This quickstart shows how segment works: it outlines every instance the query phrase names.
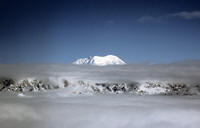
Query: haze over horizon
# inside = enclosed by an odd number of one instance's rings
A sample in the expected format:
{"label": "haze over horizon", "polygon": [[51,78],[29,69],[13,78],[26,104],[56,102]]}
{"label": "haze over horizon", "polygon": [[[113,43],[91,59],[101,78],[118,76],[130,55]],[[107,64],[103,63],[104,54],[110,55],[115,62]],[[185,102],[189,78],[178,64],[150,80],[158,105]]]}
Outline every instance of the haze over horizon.
{"label": "haze over horizon", "polygon": [[168,0],[164,1],[154,0],[100,0],[49,0],[7,0],[5,1],[0,1],[0,41],[1,45],[0,56],[0,63],[72,63],[77,59],[92,56],[102,56],[112,54],[119,57],[127,63],[140,62],[162,63],[179,61],[183,60],[200,59],[200,41],[200,2],[197,0]]}

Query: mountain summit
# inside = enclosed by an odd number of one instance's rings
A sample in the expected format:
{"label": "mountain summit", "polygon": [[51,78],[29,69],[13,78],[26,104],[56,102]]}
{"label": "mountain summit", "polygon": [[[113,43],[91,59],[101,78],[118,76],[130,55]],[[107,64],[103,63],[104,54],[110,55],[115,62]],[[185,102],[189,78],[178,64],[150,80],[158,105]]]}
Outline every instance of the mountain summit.
{"label": "mountain summit", "polygon": [[114,65],[121,65],[126,64],[125,62],[118,57],[113,55],[109,55],[105,56],[95,56],[87,58],[81,58],[77,60],[74,62],[72,63],[75,64],[79,65],[86,64],[87,64],[99,66]]}

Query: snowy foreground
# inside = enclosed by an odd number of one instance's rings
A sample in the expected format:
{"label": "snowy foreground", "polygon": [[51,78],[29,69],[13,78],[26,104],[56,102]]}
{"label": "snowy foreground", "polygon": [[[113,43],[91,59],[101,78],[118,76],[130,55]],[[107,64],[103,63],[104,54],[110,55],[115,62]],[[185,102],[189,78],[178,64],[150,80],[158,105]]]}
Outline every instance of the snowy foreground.
{"label": "snowy foreground", "polygon": [[14,65],[0,64],[0,128],[134,128],[199,128],[200,124],[200,61],[185,61],[169,64],[152,65],[146,64],[135,64],[119,66],[109,66],[101,67],[93,66],[59,65],[55,64],[43,65]]}
{"label": "snowy foreground", "polygon": [[134,128],[180,128],[199,128],[200,124],[200,96],[144,96],[122,95],[109,95],[105,96],[99,95],[101,96],[79,97],[63,97],[57,98],[41,96],[37,97],[25,97],[1,96],[0,101],[0,120],[1,128],[69,128]]}

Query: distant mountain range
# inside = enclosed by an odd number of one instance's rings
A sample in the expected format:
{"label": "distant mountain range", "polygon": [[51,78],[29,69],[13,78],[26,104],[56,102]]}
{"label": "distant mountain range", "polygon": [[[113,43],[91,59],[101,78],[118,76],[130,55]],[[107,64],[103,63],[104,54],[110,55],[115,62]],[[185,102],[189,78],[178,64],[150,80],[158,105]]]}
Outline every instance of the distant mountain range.
{"label": "distant mountain range", "polygon": [[115,65],[122,65],[126,64],[123,60],[116,56],[112,55],[108,55],[106,56],[95,56],[87,58],[81,58],[77,60],[74,62],[72,63],[75,64],[79,65],[86,64],[100,66]]}

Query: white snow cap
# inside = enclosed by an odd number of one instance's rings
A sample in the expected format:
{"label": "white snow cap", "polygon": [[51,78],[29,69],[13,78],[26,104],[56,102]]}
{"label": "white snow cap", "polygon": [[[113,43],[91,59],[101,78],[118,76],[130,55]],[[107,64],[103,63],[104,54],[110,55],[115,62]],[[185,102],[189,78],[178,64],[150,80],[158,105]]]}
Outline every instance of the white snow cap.
{"label": "white snow cap", "polygon": [[125,62],[118,57],[113,55],[109,55],[105,56],[95,56],[87,58],[81,58],[77,60],[74,62],[72,63],[75,64],[79,65],[86,64],[87,64],[99,66],[114,65],[122,65],[126,64]]}

